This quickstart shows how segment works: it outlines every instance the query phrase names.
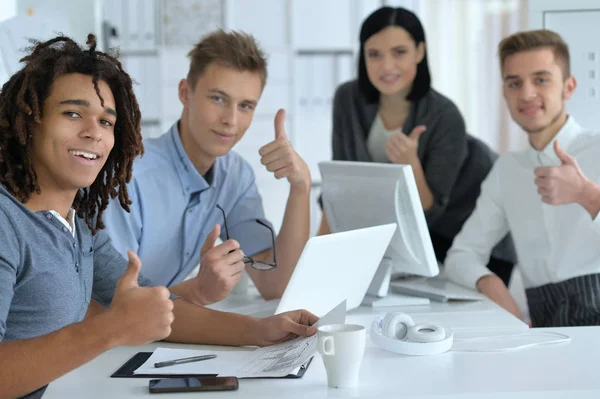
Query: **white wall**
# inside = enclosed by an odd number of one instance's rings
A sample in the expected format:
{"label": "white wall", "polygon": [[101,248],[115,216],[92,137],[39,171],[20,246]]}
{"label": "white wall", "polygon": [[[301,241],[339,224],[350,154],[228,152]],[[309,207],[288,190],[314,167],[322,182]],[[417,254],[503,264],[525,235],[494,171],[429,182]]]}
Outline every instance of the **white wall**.
{"label": "white wall", "polygon": [[502,85],[497,54],[497,47],[501,39],[519,30],[527,28],[527,13],[526,0],[419,0],[418,14],[424,26],[428,45],[428,55],[433,87],[453,100],[463,114],[469,133],[483,140],[495,150],[501,152],[523,148],[526,143],[526,136],[518,126],[511,120],[502,96]]}
{"label": "white wall", "polygon": [[[43,13],[50,18],[54,14],[59,14],[67,19],[69,26],[69,30],[61,33],[71,35],[73,39],[84,44],[88,33],[95,33],[101,43],[102,42],[101,21],[99,17],[99,11],[102,0],[16,0],[17,12],[25,14],[30,13]],[[61,28],[57,26],[57,32],[61,32]]]}
{"label": "white wall", "polygon": [[0,22],[1,22],[16,15],[16,0],[3,0],[0,4]]}
{"label": "white wall", "polygon": [[[0,3],[0,36],[2,35],[2,22],[16,15],[16,0],[5,0]],[[2,45],[2,41],[1,36],[0,38],[0,85],[7,81],[10,76],[8,69],[8,65],[6,64],[8,55],[6,49]]]}
{"label": "white wall", "polygon": [[100,21],[98,11],[99,0],[58,0],[52,4],[48,1],[36,0],[1,0],[0,5],[0,11],[4,20],[0,25],[0,83],[4,82],[10,76],[21,68],[19,61],[25,54],[25,49],[31,45],[28,39],[45,40],[55,36],[59,32],[72,37],[81,42],[85,42],[88,33],[93,32],[101,39],[99,33]]}

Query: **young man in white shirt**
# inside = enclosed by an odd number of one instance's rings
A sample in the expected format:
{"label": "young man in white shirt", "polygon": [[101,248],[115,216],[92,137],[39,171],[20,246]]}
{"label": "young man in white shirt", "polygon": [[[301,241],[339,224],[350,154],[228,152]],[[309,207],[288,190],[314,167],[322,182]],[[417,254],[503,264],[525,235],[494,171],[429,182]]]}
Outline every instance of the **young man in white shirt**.
{"label": "young man in white shirt", "polygon": [[492,248],[509,230],[513,236],[523,277],[532,325],[538,327],[600,324],[600,222],[597,216],[600,209],[600,164],[596,161],[600,150],[600,133],[584,130],[566,111],[566,102],[577,87],[576,79],[570,75],[569,48],[558,34],[544,30],[517,33],[503,40],[499,47],[504,96],[512,117],[528,134],[529,148],[501,156],[484,182],[475,210],[455,239],[445,263],[449,278],[458,283],[478,289],[491,299],[520,318],[516,303],[501,280],[485,267]]}

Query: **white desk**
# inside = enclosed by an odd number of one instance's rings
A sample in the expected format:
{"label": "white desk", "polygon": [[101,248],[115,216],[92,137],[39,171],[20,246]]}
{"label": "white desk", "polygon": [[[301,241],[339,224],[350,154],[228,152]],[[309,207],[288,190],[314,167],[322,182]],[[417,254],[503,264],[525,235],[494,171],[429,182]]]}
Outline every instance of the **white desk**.
{"label": "white desk", "polygon": [[[320,355],[316,356],[302,379],[291,379],[240,380],[239,391],[211,393],[197,393],[198,397],[224,398],[237,397],[317,398],[334,397],[361,397],[444,398],[572,398],[600,398],[600,381],[597,371],[600,348],[596,341],[600,336],[600,327],[545,329],[569,335],[573,339],[568,343],[537,347],[504,353],[467,353],[453,352],[427,357],[406,357],[378,349],[367,336],[367,347],[361,368],[360,385],[357,389],[327,389],[325,371]],[[147,379],[110,379],[110,375],[137,351],[153,351],[157,343],[140,347],[118,347],[100,356],[91,362],[50,384],[43,398],[127,398],[150,397]],[[452,328],[457,336],[471,335],[476,331],[483,333],[523,332],[527,327],[511,315],[489,302],[436,304],[398,309],[410,313],[417,322],[424,321],[438,322]],[[368,325],[380,310],[361,308],[349,312],[347,322]],[[160,394],[160,398],[197,397],[191,394]],[[191,347],[187,345],[160,343],[160,346]]]}

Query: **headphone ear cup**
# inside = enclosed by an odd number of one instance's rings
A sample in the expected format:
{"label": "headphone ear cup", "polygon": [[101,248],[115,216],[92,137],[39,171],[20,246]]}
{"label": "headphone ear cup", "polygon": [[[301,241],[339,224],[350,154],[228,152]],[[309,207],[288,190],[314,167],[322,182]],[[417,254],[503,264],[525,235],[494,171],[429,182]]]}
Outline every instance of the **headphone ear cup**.
{"label": "headphone ear cup", "polygon": [[437,325],[424,323],[425,324],[421,324],[415,325],[408,329],[407,334],[408,339],[415,342],[426,343],[438,342],[444,340],[446,336],[446,332],[444,328]]}
{"label": "headphone ear cup", "polygon": [[382,325],[382,331],[383,335],[390,338],[397,339],[401,340],[405,338],[410,328],[414,326],[414,322],[410,316],[404,313],[398,312],[393,313],[389,313],[384,317]]}

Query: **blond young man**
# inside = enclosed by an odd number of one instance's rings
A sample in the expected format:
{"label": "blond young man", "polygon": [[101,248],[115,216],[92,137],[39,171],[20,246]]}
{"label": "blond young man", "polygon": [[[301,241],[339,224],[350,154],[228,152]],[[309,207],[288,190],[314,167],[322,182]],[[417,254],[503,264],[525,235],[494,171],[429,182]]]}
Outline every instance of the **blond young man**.
{"label": "blond young man", "polygon": [[538,327],[600,324],[600,222],[598,215],[600,208],[600,164],[596,161],[600,150],[600,133],[582,129],[566,110],[566,102],[576,89],[577,83],[571,72],[568,46],[557,33],[546,30],[520,32],[503,40],[498,46],[503,84],[503,93],[512,118],[528,135],[529,147],[521,151],[508,153],[500,157],[485,181],[475,210],[455,240],[445,263],[449,275],[454,281],[479,290],[506,309],[520,317],[516,303],[502,282],[484,266],[495,243],[509,231],[513,236],[523,277],[532,325]]}
{"label": "blond young man", "polygon": [[[260,148],[261,162],[278,179],[286,178],[291,186],[281,230],[275,240],[270,223],[265,219],[262,202],[251,166],[232,149],[249,127],[267,79],[267,66],[265,56],[252,36],[243,33],[218,30],[204,37],[189,53],[191,63],[188,76],[179,83],[179,99],[183,105],[182,116],[163,137],[145,141],[146,154],[134,164],[133,178],[128,188],[133,201],[130,214],[113,202],[105,214],[107,229],[121,254],[133,249],[144,263],[144,274],[155,283],[175,287],[174,292],[194,298],[197,305],[207,305],[224,299],[240,279],[245,268],[264,299],[279,298],[283,292],[309,236],[309,200],[311,177],[307,166],[294,150],[286,136],[284,125],[285,112],[281,110],[276,114],[273,141]],[[201,266],[197,276],[182,283],[199,262]],[[224,243],[215,246],[218,236]]]}

